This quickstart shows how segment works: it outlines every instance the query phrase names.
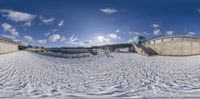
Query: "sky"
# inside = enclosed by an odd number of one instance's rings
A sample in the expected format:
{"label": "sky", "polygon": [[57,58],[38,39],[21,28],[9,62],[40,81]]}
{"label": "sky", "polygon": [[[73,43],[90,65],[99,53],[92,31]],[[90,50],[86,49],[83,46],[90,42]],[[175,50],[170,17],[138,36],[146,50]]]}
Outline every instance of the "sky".
{"label": "sky", "polygon": [[159,36],[172,35],[195,35],[199,36],[200,30],[200,0],[0,0],[0,35],[14,40],[19,41],[26,45],[53,47],[70,46],[89,46],[105,44],[124,43],[128,42],[132,42],[134,37],[138,35],[144,36],[148,38]]}

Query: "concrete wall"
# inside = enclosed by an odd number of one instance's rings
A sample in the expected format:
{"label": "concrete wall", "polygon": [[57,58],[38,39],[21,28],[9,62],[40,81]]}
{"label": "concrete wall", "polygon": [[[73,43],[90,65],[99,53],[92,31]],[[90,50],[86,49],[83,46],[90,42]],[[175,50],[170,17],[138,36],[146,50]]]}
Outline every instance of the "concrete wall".
{"label": "concrete wall", "polygon": [[11,52],[18,51],[18,45],[13,43],[8,42],[0,40],[0,54],[8,53]]}
{"label": "concrete wall", "polygon": [[177,56],[192,55],[200,55],[200,40],[199,38],[189,37],[166,37],[164,38],[159,38],[147,41],[143,43],[145,47],[150,48],[158,54],[161,55],[173,55]]}
{"label": "concrete wall", "polygon": [[143,47],[139,46],[138,46],[135,44],[133,44],[134,49],[134,53],[135,52],[141,55],[148,55],[144,49]]}
{"label": "concrete wall", "polygon": [[92,52],[92,49],[90,48],[48,48],[47,51],[58,52],[71,54],[75,54],[84,53],[88,53]]}

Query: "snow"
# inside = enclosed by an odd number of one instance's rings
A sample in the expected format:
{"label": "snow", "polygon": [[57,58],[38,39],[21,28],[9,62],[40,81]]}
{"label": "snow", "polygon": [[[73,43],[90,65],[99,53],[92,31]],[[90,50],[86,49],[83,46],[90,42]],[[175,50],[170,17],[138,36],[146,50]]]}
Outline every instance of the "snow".
{"label": "snow", "polygon": [[110,98],[108,99],[129,98],[142,98],[146,97],[150,98],[154,97],[159,98],[165,98],[170,97],[176,98],[187,97],[191,98],[200,97],[200,56],[175,57],[161,56],[151,56],[153,57],[143,56],[132,53],[112,53],[109,55],[101,55],[93,56],[82,58],[65,58],[53,57],[25,51],[20,51],[12,53],[0,55],[0,98],[17,98],[15,99],[28,98],[32,99],[39,98],[46,98],[50,99],[59,98],[79,99],[81,98],[85,99],[89,98],[91,99],[95,98],[99,99]]}

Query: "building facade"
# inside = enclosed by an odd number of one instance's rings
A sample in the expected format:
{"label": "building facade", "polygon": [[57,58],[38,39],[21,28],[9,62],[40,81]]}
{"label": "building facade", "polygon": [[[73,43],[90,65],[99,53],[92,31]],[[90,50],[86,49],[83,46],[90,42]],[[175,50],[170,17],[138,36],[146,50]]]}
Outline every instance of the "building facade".
{"label": "building facade", "polygon": [[150,48],[154,51],[159,55],[163,55],[176,56],[181,56],[196,55],[200,55],[200,39],[199,37],[191,36],[169,36],[167,37],[162,37],[149,40],[143,43],[143,44],[146,48]]}
{"label": "building facade", "polygon": [[3,37],[0,36],[0,54],[8,53],[18,51],[18,43],[15,42],[7,38]]}

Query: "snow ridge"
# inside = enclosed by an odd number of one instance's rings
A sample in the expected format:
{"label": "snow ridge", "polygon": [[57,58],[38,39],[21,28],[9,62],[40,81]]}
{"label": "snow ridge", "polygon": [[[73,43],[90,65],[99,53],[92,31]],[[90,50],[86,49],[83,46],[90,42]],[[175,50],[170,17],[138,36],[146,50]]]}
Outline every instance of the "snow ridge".
{"label": "snow ridge", "polygon": [[23,51],[8,54],[0,55],[0,98],[16,98],[17,96],[32,97],[42,98],[43,97],[78,97],[76,96],[83,97],[99,96],[108,97],[127,97],[131,98],[138,97],[200,97],[200,56],[178,57],[156,56],[151,57],[143,56],[138,55],[133,53],[111,53],[110,57],[105,56],[107,55],[84,57],[86,58],[64,58],[54,57]]}

